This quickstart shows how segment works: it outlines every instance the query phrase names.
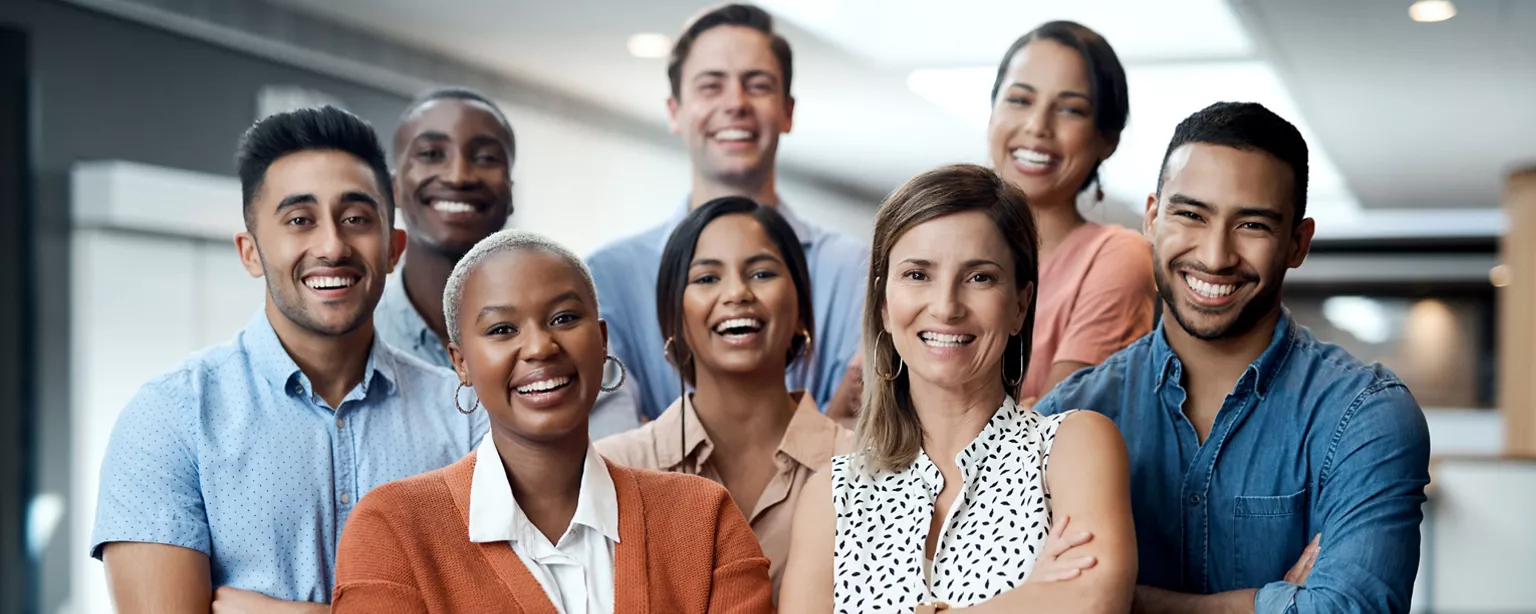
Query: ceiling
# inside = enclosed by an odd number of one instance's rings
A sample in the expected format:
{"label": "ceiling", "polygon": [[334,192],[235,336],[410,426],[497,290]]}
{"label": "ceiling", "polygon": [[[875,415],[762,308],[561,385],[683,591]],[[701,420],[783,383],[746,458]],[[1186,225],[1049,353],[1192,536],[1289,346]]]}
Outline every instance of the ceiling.
{"label": "ceiling", "polygon": [[[781,144],[781,165],[862,191],[874,202],[906,178],[945,162],[984,161],[988,93],[997,60],[1015,37],[1047,19],[1075,19],[1104,33],[1126,65],[1132,93],[1131,124],[1103,173],[1111,202],[1131,210],[1151,188],[1167,141],[1177,120],[1215,100],[1256,100],[1296,122],[1313,147],[1311,209],[1325,233],[1491,234],[1503,227],[1498,205],[1503,171],[1521,160],[1536,161],[1536,35],[1536,0],[1459,0],[1459,16],[1440,24],[1418,24],[1407,19],[1407,0],[1077,0],[1069,4],[974,0],[758,0],[778,17],[795,50],[796,129]],[[533,2],[528,0],[460,0],[426,3],[415,0],[269,0],[592,101],[639,122],[665,126],[665,59],[634,59],[624,48],[628,36],[640,32],[676,33],[690,16],[711,3],[691,0]]]}

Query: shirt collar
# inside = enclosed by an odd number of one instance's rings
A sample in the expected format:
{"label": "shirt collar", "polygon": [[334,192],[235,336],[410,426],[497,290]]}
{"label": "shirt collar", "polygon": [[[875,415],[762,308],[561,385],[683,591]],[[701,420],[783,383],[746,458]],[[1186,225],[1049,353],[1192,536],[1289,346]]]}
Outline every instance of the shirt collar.
{"label": "shirt collar", "polygon": [[812,395],[802,390],[790,394],[798,397],[797,407],[777,450],[803,466],[815,468],[827,462],[835,453],[842,430],[836,422],[821,413]]}
{"label": "shirt collar", "polygon": [[[301,392],[307,395],[314,395],[311,383],[282,344],[263,309],[258,310],[243,332],[243,345],[253,370],[273,386],[283,388],[284,392],[291,395]],[[375,374],[379,377],[378,381],[388,394],[395,394],[397,380],[394,361],[375,334],[369,353],[360,387],[365,393],[373,388]]]}
{"label": "shirt collar", "polygon": [[[1237,388],[1242,388],[1246,383],[1260,399],[1265,397],[1295,343],[1296,327],[1288,309],[1282,306],[1280,316],[1276,323],[1270,343],[1258,359],[1251,363],[1239,380]],[[1166,314],[1154,332],[1152,363],[1159,369],[1155,388],[1160,389],[1169,379],[1180,377],[1182,366],[1167,340],[1164,328],[1167,320]]]}
{"label": "shirt collar", "polygon": [[[469,508],[469,537],[471,542],[479,543],[529,540],[542,536],[520,508],[514,496],[492,434],[487,432],[477,450],[477,457],[471,480]],[[616,488],[607,466],[594,447],[589,444],[585,457],[577,507],[570,526],[587,526],[615,543],[619,542],[619,514]]]}
{"label": "shirt collar", "polygon": [[688,397],[684,396],[674,401],[654,422],[658,442],[657,461],[661,467],[675,468],[683,464],[684,460],[697,455],[693,464],[700,467],[707,460],[713,449],[713,444],[705,431],[691,402],[683,402]]}
{"label": "shirt collar", "polygon": [[404,260],[402,259],[387,279],[379,306],[379,310],[384,317],[375,317],[376,326],[390,326],[394,339],[411,339],[417,348],[424,347],[440,347],[444,345],[417,310],[407,294],[403,278]]}
{"label": "shirt collar", "polygon": [[[818,238],[821,231],[817,228],[808,224],[798,217],[781,199],[773,208],[783,217],[799,239],[803,247],[810,247]],[[660,233],[656,247],[658,252],[664,251],[665,245],[671,234],[670,229],[674,229],[690,211],[691,197],[685,197],[681,204],[665,222],[664,227],[670,230]]]}

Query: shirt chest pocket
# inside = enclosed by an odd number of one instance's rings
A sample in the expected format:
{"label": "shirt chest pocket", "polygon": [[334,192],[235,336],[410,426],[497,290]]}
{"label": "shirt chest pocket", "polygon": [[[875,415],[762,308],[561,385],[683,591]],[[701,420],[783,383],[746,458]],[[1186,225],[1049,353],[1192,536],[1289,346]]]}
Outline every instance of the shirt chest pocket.
{"label": "shirt chest pocket", "polygon": [[1237,586],[1223,589],[1258,588],[1270,582],[1280,581],[1298,558],[1310,539],[1307,533],[1308,490],[1304,487],[1294,494],[1275,496],[1236,496],[1234,512],[1234,569]]}

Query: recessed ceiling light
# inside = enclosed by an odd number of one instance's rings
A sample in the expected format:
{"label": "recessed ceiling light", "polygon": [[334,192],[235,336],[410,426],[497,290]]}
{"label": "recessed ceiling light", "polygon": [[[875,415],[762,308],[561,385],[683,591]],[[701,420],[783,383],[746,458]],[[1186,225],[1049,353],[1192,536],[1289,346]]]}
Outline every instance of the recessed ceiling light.
{"label": "recessed ceiling light", "polygon": [[670,53],[672,42],[668,36],[655,33],[639,33],[633,35],[628,39],[627,48],[632,55],[639,58],[658,58],[665,57]]}
{"label": "recessed ceiling light", "polygon": [[1418,0],[1409,7],[1410,18],[1417,22],[1428,23],[1445,21],[1457,15],[1456,6],[1449,0]]}

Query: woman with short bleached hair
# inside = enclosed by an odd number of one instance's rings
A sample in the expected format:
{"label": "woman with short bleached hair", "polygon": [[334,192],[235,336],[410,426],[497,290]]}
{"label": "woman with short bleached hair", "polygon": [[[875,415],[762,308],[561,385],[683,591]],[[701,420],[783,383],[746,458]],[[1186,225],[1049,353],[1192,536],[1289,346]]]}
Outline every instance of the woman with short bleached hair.
{"label": "woman with short bleached hair", "polygon": [[450,355],[462,386],[475,391],[449,400],[462,412],[486,411],[491,429],[477,450],[447,468],[377,487],[362,499],[351,515],[338,547],[334,612],[343,613],[529,612],[759,614],[773,611],[768,565],[752,532],[723,487],[700,477],[627,468],[605,462],[588,440],[588,419],[599,390],[616,388],[603,383],[604,362],[617,362],[607,351],[607,325],[599,319],[596,293],[588,269],[568,250],[536,234],[504,230],[481,241],[455,266],[444,295]]}
{"label": "woman with short bleached hair", "polygon": [[1126,451],[1114,424],[1093,412],[1076,412],[1048,418],[1018,405],[1010,395],[1028,371],[1038,261],[1035,229],[1022,192],[986,168],[959,164],[919,175],[894,192],[877,212],[864,324],[865,389],[853,454],[840,456],[808,486],[797,511],[780,604],[785,612],[913,613],[950,607],[981,612],[1056,611],[1123,612],[1129,609],[1136,572],[1134,530],[1131,522]]}

